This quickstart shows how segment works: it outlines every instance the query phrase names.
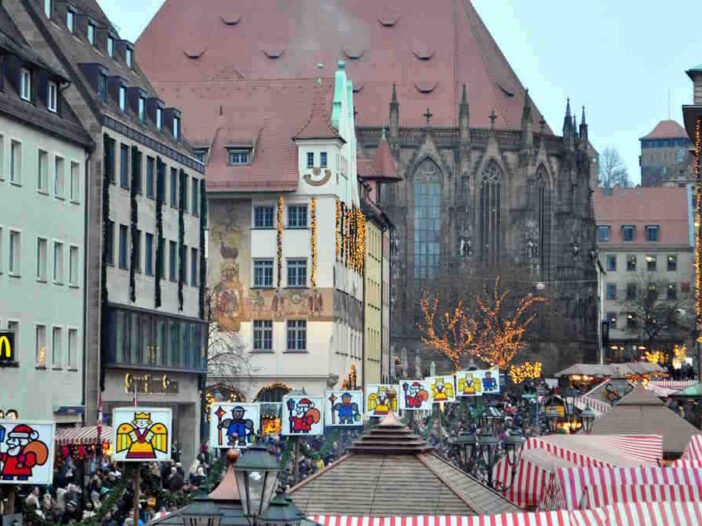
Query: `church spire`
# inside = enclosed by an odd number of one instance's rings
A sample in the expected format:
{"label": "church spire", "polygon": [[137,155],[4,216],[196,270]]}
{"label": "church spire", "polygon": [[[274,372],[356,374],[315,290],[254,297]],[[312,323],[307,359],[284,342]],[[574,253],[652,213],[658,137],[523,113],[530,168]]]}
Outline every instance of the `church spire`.
{"label": "church spire", "polygon": [[393,82],[391,101],[389,105],[390,141],[392,145],[396,145],[399,140],[399,104],[396,91],[396,84]]}
{"label": "church spire", "polygon": [[570,100],[568,97],[567,102],[566,113],[564,118],[563,131],[563,136],[564,138],[572,136],[574,130],[572,128],[573,124],[571,112]]}
{"label": "church spire", "polygon": [[582,114],[580,126],[580,136],[586,143],[588,140],[588,126],[586,122],[585,107],[584,105],[582,108]]}
{"label": "church spire", "polygon": [[466,84],[463,84],[461,101],[459,105],[459,133],[461,144],[468,144],[470,141],[470,115],[469,106],[467,98]]}

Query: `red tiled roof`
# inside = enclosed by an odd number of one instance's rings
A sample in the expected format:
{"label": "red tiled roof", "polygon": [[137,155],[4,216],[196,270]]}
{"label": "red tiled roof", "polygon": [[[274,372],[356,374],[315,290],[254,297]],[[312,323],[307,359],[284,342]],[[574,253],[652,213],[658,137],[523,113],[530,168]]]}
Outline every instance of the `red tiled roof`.
{"label": "red tiled roof", "polygon": [[[638,188],[612,188],[608,197],[603,188],[598,188],[594,194],[594,204],[595,218],[598,225],[610,225],[610,242],[600,242],[600,247],[617,245],[636,246],[649,246],[653,244],[646,241],[645,225],[659,225],[660,233],[659,241],[654,244],[658,246],[689,246],[689,235],[687,189],[678,187],[643,187]],[[635,225],[635,238],[633,242],[623,242],[621,229],[623,225]]]}
{"label": "red tiled roof", "polygon": [[361,157],[357,158],[357,169],[359,177],[371,180],[375,179],[387,182],[395,182],[402,179],[397,173],[395,161],[390,150],[389,144],[385,137],[384,130],[375,153],[375,158]]}
{"label": "red tiled roof", "polygon": [[[203,3],[190,0],[167,0],[136,43],[137,56],[141,66],[154,83],[265,78],[304,78],[317,76],[320,62],[326,75],[333,71],[339,58],[345,61],[348,74],[354,83],[358,125],[386,125],[393,82],[397,82],[401,126],[422,126],[427,106],[433,114],[432,126],[456,126],[462,83],[468,87],[472,127],[490,127],[489,114],[494,110],[497,116],[496,128],[520,129],[524,88],[469,0],[385,0],[381,2],[337,0],[209,0]],[[539,122],[541,115],[534,107],[534,122]]]}
{"label": "red tiled roof", "polygon": [[655,139],[689,138],[684,128],[677,122],[673,120],[664,120],[659,122],[651,132],[645,136],[640,140]]}
{"label": "red tiled roof", "polygon": [[321,87],[314,88],[314,96],[313,103],[309,118],[303,127],[294,137],[296,139],[327,139],[331,138],[344,140],[339,135],[338,131],[331,125],[329,116],[324,105],[323,95]]}
{"label": "red tiled roof", "polygon": [[[245,191],[294,191],[298,184],[298,152],[292,138],[309,122],[317,90],[324,107],[331,108],[333,93],[333,79],[322,79],[320,86],[317,79],[289,79],[285,80],[253,80],[181,83],[157,83],[156,87],[167,102],[180,108],[183,116],[183,131],[195,146],[211,148],[206,173],[208,192]],[[253,146],[252,163],[247,166],[229,166],[227,149],[231,146]]]}

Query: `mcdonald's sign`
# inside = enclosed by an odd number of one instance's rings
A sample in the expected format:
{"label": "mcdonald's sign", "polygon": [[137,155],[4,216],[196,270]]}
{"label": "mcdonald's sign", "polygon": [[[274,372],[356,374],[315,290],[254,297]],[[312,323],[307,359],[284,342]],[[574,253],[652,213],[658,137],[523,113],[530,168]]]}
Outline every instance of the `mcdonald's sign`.
{"label": "mcdonald's sign", "polygon": [[15,343],[15,336],[14,332],[6,331],[0,331],[0,366],[13,365],[16,363],[15,356],[16,356]]}

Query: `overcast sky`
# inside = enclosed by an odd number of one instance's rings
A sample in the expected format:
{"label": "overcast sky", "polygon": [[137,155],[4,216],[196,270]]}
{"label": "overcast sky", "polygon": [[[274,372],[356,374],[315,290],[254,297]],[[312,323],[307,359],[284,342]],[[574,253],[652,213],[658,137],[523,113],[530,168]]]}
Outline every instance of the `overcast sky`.
{"label": "overcast sky", "polygon": [[[702,0],[676,0],[665,2],[654,0],[589,0],[582,2],[558,0],[472,0],[475,6],[517,74],[554,130],[561,130],[567,96],[576,110],[580,121],[580,107],[585,104],[591,140],[599,151],[610,145],[619,150],[635,183],[641,179],[638,161],[640,147],[638,139],[652,130],[658,121],[670,117],[682,123],[681,104],[691,102],[692,85],[683,71],[702,62]],[[122,37],[135,41],[164,0],[98,0],[107,15],[119,29]]]}

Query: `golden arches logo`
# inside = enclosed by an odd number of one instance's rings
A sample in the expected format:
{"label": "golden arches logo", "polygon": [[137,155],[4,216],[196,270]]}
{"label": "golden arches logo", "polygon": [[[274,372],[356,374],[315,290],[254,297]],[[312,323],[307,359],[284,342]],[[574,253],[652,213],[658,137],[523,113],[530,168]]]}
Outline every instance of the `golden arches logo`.
{"label": "golden arches logo", "polygon": [[12,344],[9,337],[5,335],[0,336],[0,360],[11,360],[13,357],[13,353]]}

